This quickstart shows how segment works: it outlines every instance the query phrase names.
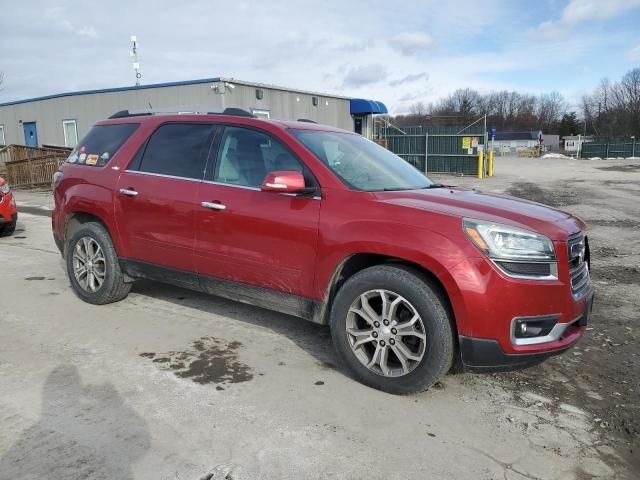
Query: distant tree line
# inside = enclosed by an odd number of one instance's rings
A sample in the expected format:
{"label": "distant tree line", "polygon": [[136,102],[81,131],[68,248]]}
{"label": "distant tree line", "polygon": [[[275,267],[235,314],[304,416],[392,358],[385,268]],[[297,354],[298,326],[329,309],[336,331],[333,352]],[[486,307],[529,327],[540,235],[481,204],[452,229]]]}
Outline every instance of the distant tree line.
{"label": "distant tree line", "polygon": [[583,97],[583,114],[586,121],[588,130],[600,137],[607,137],[613,139],[635,137],[640,140],[640,68],[636,68],[626,73],[619,82],[612,83],[607,79],[602,80],[597,89],[591,94]]}
{"label": "distant tree line", "polygon": [[500,131],[518,131],[541,130],[545,133],[562,135],[593,134],[600,136],[622,137],[640,134],[640,67],[628,72],[620,82],[614,83],[604,80],[593,93],[583,97],[582,118],[574,111],[569,111],[568,104],[560,93],[552,92],[536,96],[530,94],[504,90],[485,94],[469,88],[459,89],[436,102],[427,104],[420,102],[411,105],[408,114],[395,116],[391,121],[398,126],[421,125],[445,126],[450,125],[467,125],[487,114],[487,126],[494,126]]}

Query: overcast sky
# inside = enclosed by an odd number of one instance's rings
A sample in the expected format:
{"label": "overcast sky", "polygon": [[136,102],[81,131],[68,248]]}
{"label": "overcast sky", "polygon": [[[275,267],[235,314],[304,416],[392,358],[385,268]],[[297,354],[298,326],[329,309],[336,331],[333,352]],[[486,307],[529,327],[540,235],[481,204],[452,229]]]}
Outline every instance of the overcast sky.
{"label": "overcast sky", "polygon": [[324,92],[383,100],[392,112],[404,112],[416,101],[430,102],[458,87],[471,87],[484,92],[504,88],[536,93],[555,89],[574,102],[606,76],[616,80],[629,69],[640,66],[640,0],[448,1],[444,0],[382,1],[317,0],[207,1],[45,1],[3,0],[0,18],[0,70],[5,76],[0,102],[70,91],[131,85],[136,81],[128,52],[130,35],[138,35],[143,84],[222,76]]}

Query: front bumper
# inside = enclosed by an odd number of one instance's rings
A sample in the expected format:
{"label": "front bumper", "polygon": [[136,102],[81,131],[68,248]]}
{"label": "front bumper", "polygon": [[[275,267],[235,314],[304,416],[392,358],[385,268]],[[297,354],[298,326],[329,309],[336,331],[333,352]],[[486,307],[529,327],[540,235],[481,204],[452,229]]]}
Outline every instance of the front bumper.
{"label": "front bumper", "polygon": [[[577,289],[572,288],[568,242],[554,242],[557,259],[557,271],[552,279],[528,279],[511,277],[499,269],[485,257],[468,257],[450,270],[460,293],[452,302],[456,317],[461,359],[466,370],[477,371],[494,371],[518,369],[537,364],[550,356],[561,353],[574,345],[586,331],[585,322],[589,317],[593,296],[593,288],[589,280]],[[534,323],[552,319],[556,322],[552,330],[528,337],[517,336],[515,326],[530,322]]]}
{"label": "front bumper", "polygon": [[532,367],[542,362],[552,356],[560,354],[569,349],[572,345],[566,346],[556,350],[531,354],[506,354],[502,349],[496,340],[460,336],[459,339],[460,352],[462,359],[463,366],[465,371],[481,373],[501,372],[517,370]]}
{"label": "front bumper", "polygon": [[526,353],[506,353],[498,341],[494,339],[478,338],[463,335],[459,336],[459,346],[461,359],[464,370],[474,372],[496,372],[517,370],[530,367],[538,364],[550,357],[563,353],[575,345],[585,332],[591,313],[594,295],[591,289],[583,300],[585,305],[584,312],[572,322],[564,325],[563,332],[560,337],[550,342],[535,344],[535,350],[531,350]]}

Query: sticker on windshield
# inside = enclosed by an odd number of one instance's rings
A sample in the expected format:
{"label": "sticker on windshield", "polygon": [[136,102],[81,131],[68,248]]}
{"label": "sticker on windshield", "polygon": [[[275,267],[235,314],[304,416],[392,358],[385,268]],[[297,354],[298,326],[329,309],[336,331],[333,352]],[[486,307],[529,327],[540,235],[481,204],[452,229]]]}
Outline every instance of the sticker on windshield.
{"label": "sticker on windshield", "polygon": [[86,165],[96,165],[97,162],[99,157],[97,156],[99,155],[88,155],[86,158]]}

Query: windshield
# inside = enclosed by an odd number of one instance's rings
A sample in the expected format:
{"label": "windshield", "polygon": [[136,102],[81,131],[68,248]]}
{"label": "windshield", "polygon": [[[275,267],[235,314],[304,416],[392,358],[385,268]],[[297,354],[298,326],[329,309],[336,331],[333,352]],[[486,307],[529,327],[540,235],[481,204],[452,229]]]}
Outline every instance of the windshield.
{"label": "windshield", "polygon": [[346,133],[311,130],[291,130],[292,134],[308,148],[315,156],[332,170],[349,188],[365,191],[406,190],[430,188],[434,184],[424,175],[414,167],[390,151],[359,135]]}

